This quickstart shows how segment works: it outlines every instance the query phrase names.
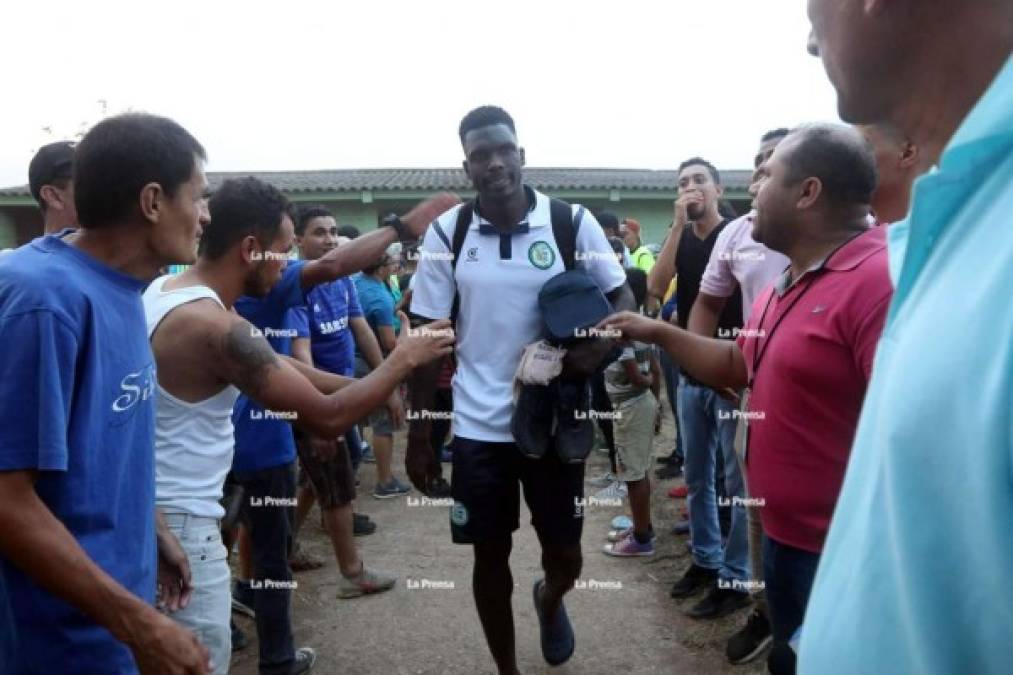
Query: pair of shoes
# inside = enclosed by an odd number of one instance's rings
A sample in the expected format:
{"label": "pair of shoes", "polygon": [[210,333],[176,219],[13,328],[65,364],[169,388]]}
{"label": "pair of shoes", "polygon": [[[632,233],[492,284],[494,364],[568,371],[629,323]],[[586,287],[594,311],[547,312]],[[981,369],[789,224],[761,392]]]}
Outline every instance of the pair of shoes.
{"label": "pair of shoes", "polygon": [[677,478],[683,475],[682,465],[678,465],[666,464],[666,465],[655,471],[655,476],[660,480],[665,480]]}
{"label": "pair of shoes", "polygon": [[690,618],[699,619],[716,619],[727,615],[741,608],[748,607],[751,603],[748,592],[724,588],[720,582],[710,588],[706,596],[698,603],[689,609],[686,613]]}
{"label": "pair of shoes", "polygon": [[364,536],[372,534],[376,531],[377,527],[376,523],[371,520],[367,515],[363,514],[353,513],[353,536]]}
{"label": "pair of shoes", "polygon": [[552,666],[557,666],[567,661],[575,651],[575,637],[562,600],[560,603],[557,612],[550,622],[543,614],[539,591],[544,584],[544,579],[535,582],[533,589],[533,601],[540,628],[541,646],[544,659]]}
{"label": "pair of shoes", "polygon": [[230,619],[231,639],[231,648],[233,652],[240,651],[248,646],[249,642],[245,633]]}
{"label": "pair of shoes", "polygon": [[393,476],[387,484],[377,484],[372,494],[374,498],[381,499],[395,498],[406,494],[410,492],[412,487],[400,481]]}
{"label": "pair of shoes", "polygon": [[610,471],[607,471],[596,477],[591,478],[586,481],[589,485],[602,488],[610,486],[613,483],[617,481],[616,475]]}
{"label": "pair of shoes", "polygon": [[598,500],[618,500],[625,499],[628,494],[628,489],[626,484],[621,482],[614,482],[608,487],[598,492],[593,497]]}
{"label": "pair of shoes", "polygon": [[232,594],[232,610],[251,618],[255,618],[253,589],[248,581],[235,579],[233,583]]}
{"label": "pair of shoes", "polygon": [[602,551],[607,555],[618,557],[633,557],[652,556],[655,554],[654,537],[650,538],[647,543],[641,543],[637,541],[632,531],[626,531],[624,535],[619,540],[604,546]]}
{"label": "pair of shoes", "polygon": [[686,498],[688,495],[688,486],[684,485],[674,486],[668,493],[668,496],[672,498]]}
{"label": "pair of shoes", "polygon": [[339,576],[337,595],[338,599],[350,599],[360,597],[364,595],[382,592],[393,588],[396,582],[396,578],[387,576],[367,570],[362,562],[360,572],[353,577]]}
{"label": "pair of shoes", "polygon": [[309,552],[301,546],[300,542],[296,542],[289,556],[289,565],[293,572],[300,572],[319,568],[324,566],[325,562],[323,559]]}
{"label": "pair of shoes", "polygon": [[453,454],[451,450],[444,446],[440,451],[439,455],[441,463],[452,463],[453,458]]}
{"label": "pair of shoes", "polygon": [[726,646],[726,656],[730,663],[738,665],[747,663],[759,657],[772,643],[772,633],[769,621],[765,615],[757,608],[750,615],[744,627],[730,637]]}
{"label": "pair of shoes", "polygon": [[716,569],[704,568],[693,562],[681,578],[675,582],[670,592],[670,597],[677,599],[688,597],[702,589],[716,584],[718,571]]}
{"label": "pair of shoes", "polygon": [[296,650],[294,661],[291,669],[288,675],[301,675],[310,671],[314,666],[316,659],[315,651],[311,648],[307,647],[301,647]]}

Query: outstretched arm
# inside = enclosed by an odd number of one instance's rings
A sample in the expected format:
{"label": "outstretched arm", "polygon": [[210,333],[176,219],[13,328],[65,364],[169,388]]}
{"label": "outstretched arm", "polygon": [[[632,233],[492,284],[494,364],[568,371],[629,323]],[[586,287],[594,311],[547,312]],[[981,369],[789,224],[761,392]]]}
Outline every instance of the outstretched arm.
{"label": "outstretched arm", "polygon": [[[216,325],[212,327],[216,352],[212,361],[219,377],[231,383],[269,410],[292,412],[297,423],[318,435],[333,438],[340,435],[378,406],[383,405],[399,383],[418,365],[449,352],[454,339],[448,322],[441,322],[442,334],[405,338],[384,362],[367,377],[353,382],[328,395],[322,394],[314,384],[288,360],[279,357],[264,338],[256,333],[248,322],[236,316],[223,314],[215,316]],[[321,374],[313,376],[341,384]]]}
{"label": "outstretched arm", "polygon": [[707,338],[665,323],[630,312],[625,312],[610,316],[602,322],[601,326],[608,329],[619,329],[627,339],[637,339],[658,344],[688,373],[705,384],[717,388],[729,387],[737,389],[746,385],[748,376],[744,359],[738,346],[732,341]]}
{"label": "outstretched arm", "polygon": [[[363,235],[332,250],[317,260],[308,262],[303,266],[301,274],[301,285],[305,289],[352,274],[376,262],[390,245],[398,240],[398,234],[393,227],[385,226]],[[421,237],[430,223],[441,214],[461,201],[457,196],[449,193],[440,193],[421,202],[406,214],[400,218],[411,234],[417,237]]]}

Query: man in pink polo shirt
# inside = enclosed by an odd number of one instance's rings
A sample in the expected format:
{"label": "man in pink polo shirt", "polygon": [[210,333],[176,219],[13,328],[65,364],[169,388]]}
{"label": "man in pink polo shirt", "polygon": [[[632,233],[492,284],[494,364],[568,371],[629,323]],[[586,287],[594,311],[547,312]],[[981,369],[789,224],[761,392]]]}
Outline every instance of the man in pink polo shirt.
{"label": "man in pink polo shirt", "polygon": [[621,330],[626,338],[658,343],[687,371],[708,386],[746,388],[746,467],[751,496],[760,510],[764,533],[764,582],[775,645],[770,662],[793,658],[786,644],[802,621],[815,571],[840,489],[892,289],[888,275],[884,228],[871,228],[868,219],[871,197],[876,185],[876,163],[871,148],[853,128],[821,123],[790,132],[759,170],[753,239],[789,257],[790,265],[776,282],[756,299],[748,322],[735,343],[713,339],[626,312],[612,316],[603,325]]}

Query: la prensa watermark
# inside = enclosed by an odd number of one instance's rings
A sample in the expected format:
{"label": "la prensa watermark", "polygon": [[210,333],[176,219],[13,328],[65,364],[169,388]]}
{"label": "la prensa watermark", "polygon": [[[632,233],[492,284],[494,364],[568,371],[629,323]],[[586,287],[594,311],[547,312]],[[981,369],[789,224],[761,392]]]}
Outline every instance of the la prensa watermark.
{"label": "la prensa watermark", "polygon": [[765,590],[765,583],[761,580],[739,580],[735,579],[729,580],[719,578],[717,584],[719,589],[725,589],[743,592],[755,592]]}
{"label": "la prensa watermark", "polygon": [[579,420],[604,420],[617,421],[622,419],[623,415],[621,411],[617,410],[609,411],[586,410],[574,409],[574,419]]}
{"label": "la prensa watermark", "polygon": [[407,261],[414,261],[429,260],[443,262],[453,262],[455,257],[452,252],[429,251],[422,249],[423,250],[409,251],[404,254]]}
{"label": "la prensa watermark", "polygon": [[441,329],[433,329],[423,326],[416,328],[409,327],[406,334],[410,337],[420,337],[424,338],[439,337],[454,337],[453,329],[449,328]]}
{"label": "la prensa watermark", "polygon": [[718,328],[717,333],[717,338],[728,339],[735,339],[741,336],[745,339],[754,339],[766,337],[766,331],[763,329]]}
{"label": "la prensa watermark", "polygon": [[623,582],[616,580],[576,579],[574,583],[574,589],[579,590],[595,590],[608,591],[623,590]]}
{"label": "la prensa watermark", "polygon": [[764,507],[766,503],[764,498],[741,497],[733,496],[734,497],[719,496],[717,499],[718,505],[723,507],[732,506],[730,507],[739,506],[750,508],[759,508]]}
{"label": "la prensa watermark", "polygon": [[298,587],[298,582],[294,580],[274,580],[273,579],[251,579],[249,583],[251,590],[290,590],[295,591]]}
{"label": "la prensa watermark", "polygon": [[450,421],[454,419],[454,415],[453,411],[435,410],[421,409],[423,410],[414,410],[410,409],[405,411],[405,418],[410,421],[427,420],[439,420]]}
{"label": "la prensa watermark", "polygon": [[410,495],[406,497],[406,505],[413,508],[420,507],[435,507],[452,508],[454,505],[454,500],[450,497],[443,498],[415,497]]}
{"label": "la prensa watermark", "polygon": [[255,326],[251,326],[251,337],[278,338],[291,338],[293,339],[298,337],[298,333],[295,329],[275,328],[267,327],[263,328],[259,328]]}
{"label": "la prensa watermark", "polygon": [[298,260],[298,255],[293,252],[283,252],[265,251],[263,252],[255,251],[251,253],[251,260],[258,261],[294,261]]}
{"label": "la prensa watermark", "polygon": [[456,590],[456,583],[452,580],[410,579],[412,578],[406,578],[406,588],[409,590]]}
{"label": "la prensa watermark", "polygon": [[761,251],[733,251],[731,252],[723,251],[718,253],[718,259],[721,261],[762,261],[766,259],[765,253]]}
{"label": "la prensa watermark", "polygon": [[609,338],[618,339],[622,337],[622,333],[619,329],[590,327],[591,328],[576,328],[574,331],[574,337],[579,338]]}
{"label": "la prensa watermark", "polygon": [[250,416],[251,420],[269,420],[286,421],[290,422],[298,419],[298,413],[294,411],[279,411],[250,409]]}
{"label": "la prensa watermark", "polygon": [[250,507],[274,507],[293,508],[298,506],[298,499],[294,497],[251,496],[250,495],[249,502]]}
{"label": "la prensa watermark", "polygon": [[765,420],[765,411],[743,411],[737,409],[730,411],[718,410],[718,420],[745,420],[750,421]]}

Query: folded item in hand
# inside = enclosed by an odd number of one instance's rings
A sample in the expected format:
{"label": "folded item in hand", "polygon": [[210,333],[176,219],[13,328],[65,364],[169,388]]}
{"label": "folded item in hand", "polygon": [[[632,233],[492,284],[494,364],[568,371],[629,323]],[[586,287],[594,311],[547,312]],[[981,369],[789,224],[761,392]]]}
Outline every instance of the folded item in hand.
{"label": "folded item in hand", "polygon": [[515,374],[515,379],[522,384],[533,384],[546,385],[563,371],[563,360],[567,349],[554,347],[543,340],[526,346]]}

